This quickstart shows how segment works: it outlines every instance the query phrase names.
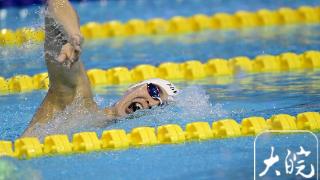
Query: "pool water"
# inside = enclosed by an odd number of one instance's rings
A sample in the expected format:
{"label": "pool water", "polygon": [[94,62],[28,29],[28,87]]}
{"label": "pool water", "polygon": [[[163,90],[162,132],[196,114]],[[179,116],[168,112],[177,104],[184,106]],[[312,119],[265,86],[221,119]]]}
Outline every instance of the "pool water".
{"label": "pool water", "polygon": [[[216,77],[193,81],[177,81],[173,82],[182,90],[175,104],[138,113],[134,116],[122,119],[106,127],[95,115],[81,115],[66,124],[58,124],[49,129],[69,134],[85,130],[93,130],[99,134],[106,129],[122,128],[128,131],[137,126],[156,126],[173,123],[183,126],[189,122],[200,121],[212,122],[224,118],[232,118],[239,122],[245,117],[260,116],[267,118],[274,114],[284,113],[294,115],[307,111],[320,111],[320,71],[307,70],[279,73],[253,74],[239,74],[234,77]],[[254,170],[254,136],[240,138],[194,142],[176,145],[169,145],[113,151],[98,152],[65,156],[45,157],[22,161],[4,157],[0,162],[0,173],[4,161],[6,169],[11,167],[11,178],[20,179],[174,179],[252,179]],[[85,42],[82,58],[87,69],[92,68],[107,68],[126,65],[130,68],[143,63],[156,65],[166,61],[180,62],[192,59],[197,59],[203,62],[212,57],[227,58],[242,55],[253,57],[260,54],[277,54],[288,51],[299,53],[309,50],[320,50],[320,25],[292,25],[284,26],[266,27],[224,31],[207,31],[184,35],[123,38],[116,38]],[[96,6],[102,2],[91,2],[75,5],[79,11],[82,22],[116,19],[125,21],[132,18],[170,17],[176,15],[191,15],[197,13],[233,12],[237,10],[256,10],[262,8],[276,9],[283,6],[296,7],[303,5],[319,5],[319,1],[302,1],[282,0],[275,3],[251,1],[249,8],[236,0],[220,1],[211,0],[199,3],[199,0],[183,1],[164,1],[158,4],[154,1],[109,1],[103,6]],[[17,139],[27,126],[46,93],[45,89],[17,94],[0,95],[0,139],[12,140]],[[28,44],[23,47],[15,48],[0,47],[0,76],[10,77],[16,74],[33,74],[46,71],[43,56],[42,44]],[[316,153],[314,145],[315,141],[305,134],[284,135],[272,144],[277,146],[277,151],[285,152],[286,146],[298,151],[300,143]],[[94,87],[95,99],[101,108],[113,104],[130,85]],[[29,24],[38,24],[42,21],[35,14],[23,20],[13,21],[12,16],[8,16],[6,27],[14,28]],[[10,8],[9,12],[17,18],[18,10]],[[258,169],[263,169],[264,164],[259,160]],[[96,11],[86,11],[93,7],[98,7]],[[295,179],[297,176],[285,176],[289,179]],[[278,168],[284,173],[284,166]],[[39,7],[29,7],[30,11]],[[106,12],[105,16],[101,16],[100,12]],[[148,8],[154,11],[141,11]],[[256,147],[263,152],[263,147]],[[81,127],[77,122],[81,120]]]}
{"label": "pool water", "polygon": [[[239,10],[255,11],[263,8],[270,9],[276,9],[282,7],[287,7],[296,8],[303,5],[314,6],[318,6],[319,2],[316,0],[309,0],[305,1],[297,0],[278,0],[273,2],[265,1],[246,0],[246,2],[235,0],[209,0],[205,1],[199,0],[163,0],[159,1],[137,0],[102,0],[80,3],[74,3],[74,6],[81,17],[80,22],[83,24],[90,21],[104,22],[111,20],[119,20],[124,22],[133,18],[146,19],[161,17],[162,18],[170,18],[177,15],[184,16],[191,16],[198,13],[206,14],[210,15],[219,12],[223,12],[232,13]],[[8,28],[15,29],[24,26],[30,26],[31,23],[34,26],[42,26],[41,10],[40,6],[33,6],[19,10],[12,8],[6,9],[0,13],[1,23],[0,28]]]}
{"label": "pool water", "polygon": [[[16,165],[16,171],[21,172],[20,177],[27,178],[23,175],[29,173],[36,177],[40,176],[46,179],[110,179],[178,179],[182,178],[191,179],[206,179],[219,178],[228,179],[253,177],[253,137],[218,140],[212,140],[200,142],[193,142],[177,145],[166,145],[119,151],[110,151],[66,156],[46,157],[23,161],[11,159],[7,161]],[[122,120],[106,128],[84,129],[95,130],[100,135],[103,129],[123,128],[129,131],[136,126],[158,126],[163,124],[174,123],[182,125],[194,121],[206,121],[211,122],[225,117],[232,118],[240,122],[243,117],[254,116],[269,117],[273,114],[282,113],[295,114],[306,111],[319,111],[320,107],[320,84],[320,72],[295,72],[291,73],[251,75],[234,79],[212,78],[200,81],[184,82],[177,83],[178,87],[183,90],[182,97],[189,97],[188,102],[191,104],[177,105],[178,110],[166,109],[156,109],[139,118]],[[45,91],[37,91],[28,93],[5,96],[1,96],[1,139],[8,139],[13,140],[17,138],[26,126],[45,94]],[[96,99],[102,107],[119,98],[124,87],[100,87],[95,89]],[[298,137],[290,141],[275,142],[279,145],[287,144],[291,149],[299,144],[311,143],[310,139],[305,137]],[[205,96],[209,96],[207,100],[200,100]],[[259,167],[264,167],[261,160]],[[69,134],[78,131],[73,129]]]}
{"label": "pool water", "polygon": [[[250,28],[238,30],[213,30],[183,35],[170,36],[170,35],[144,37],[138,36],[130,38],[114,38],[101,40],[89,41],[84,44],[84,50],[81,58],[87,69],[94,68],[109,68],[119,66],[126,66],[130,68],[140,64],[145,64],[159,65],[160,63],[169,61],[176,62],[183,62],[188,60],[195,59],[205,62],[211,58],[231,58],[237,56],[247,56],[251,58],[261,54],[271,54],[276,55],[285,52],[289,52],[302,53],[308,50],[318,50],[320,38],[320,25],[314,25],[291,25],[270,27]],[[6,48],[0,47],[0,66],[5,68],[0,72],[0,76],[10,77],[16,74],[27,74],[32,75],[46,71],[42,44],[36,44],[30,43],[18,48]]]}

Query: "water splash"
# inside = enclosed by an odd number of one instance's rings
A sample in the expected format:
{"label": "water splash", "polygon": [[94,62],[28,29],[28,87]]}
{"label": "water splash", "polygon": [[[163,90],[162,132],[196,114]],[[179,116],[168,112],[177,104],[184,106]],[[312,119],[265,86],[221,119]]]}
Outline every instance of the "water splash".
{"label": "water splash", "polygon": [[169,104],[168,106],[156,107],[139,111],[125,118],[121,119],[116,123],[110,125],[107,129],[118,128],[122,128],[128,130],[138,126],[150,126],[155,127],[160,125],[173,123],[183,125],[190,122],[199,121],[204,121],[213,122],[213,117],[218,118],[227,116],[228,112],[223,109],[223,105],[218,103],[216,104],[211,104],[209,95],[208,95],[203,87],[199,86],[189,86],[180,91],[180,92],[175,98],[175,102]]}
{"label": "water splash", "polygon": [[104,114],[100,111],[92,111],[86,108],[82,100],[78,99],[73,102],[73,103],[66,107],[63,111],[56,113],[51,121],[45,124],[37,123],[31,135],[38,137],[42,140],[46,135],[55,134],[66,134],[70,135],[76,132],[85,130],[87,131],[94,130],[99,127],[105,126],[110,122]]}
{"label": "water splash", "polygon": [[[222,104],[210,104],[210,96],[206,92],[204,88],[200,86],[189,86],[180,91],[180,92],[175,98],[175,102],[171,102],[169,105],[142,110],[121,119],[116,120],[116,123],[112,123],[102,112],[93,112],[85,108],[81,100],[77,100],[70,105],[66,107],[64,111],[57,113],[51,121],[43,126],[43,125],[38,124],[32,134],[42,139],[45,135],[61,133],[70,135],[75,132],[84,131],[95,131],[99,132],[106,129],[121,128],[128,130],[138,126],[156,126],[173,123],[183,125],[190,122],[199,121],[205,121],[212,122],[214,116],[214,119],[227,116],[228,112],[224,110]],[[98,105],[107,104],[102,96],[96,96],[94,100],[98,100]]]}

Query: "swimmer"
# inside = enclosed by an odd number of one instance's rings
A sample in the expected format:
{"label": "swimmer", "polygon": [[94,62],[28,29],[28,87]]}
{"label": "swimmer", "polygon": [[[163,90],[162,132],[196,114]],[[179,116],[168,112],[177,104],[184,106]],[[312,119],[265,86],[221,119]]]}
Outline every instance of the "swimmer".
{"label": "swimmer", "polygon": [[[35,128],[50,122],[56,113],[63,111],[69,105],[76,101],[83,103],[86,108],[93,112],[100,111],[93,99],[90,83],[83,64],[80,59],[81,47],[83,39],[80,30],[79,18],[76,12],[67,0],[48,0],[47,5],[47,9],[45,17],[45,41],[44,45],[45,53],[45,61],[47,66],[50,84],[47,94],[22,136],[33,136],[33,132]],[[141,109],[147,109],[152,107],[161,105],[173,99],[178,91],[175,86],[166,80],[158,79],[150,79],[134,85],[128,89],[120,100],[112,106],[102,110],[106,117],[106,121],[111,121],[117,118],[125,116]]]}

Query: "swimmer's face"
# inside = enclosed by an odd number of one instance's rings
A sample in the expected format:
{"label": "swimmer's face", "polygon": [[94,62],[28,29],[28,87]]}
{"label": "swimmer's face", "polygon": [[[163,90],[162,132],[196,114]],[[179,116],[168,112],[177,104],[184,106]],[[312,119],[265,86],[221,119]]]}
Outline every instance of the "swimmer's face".
{"label": "swimmer's face", "polygon": [[[138,86],[126,92],[122,98],[113,106],[113,113],[118,117],[127,115],[135,112],[136,111],[143,109],[149,109],[154,106],[157,106],[161,104],[160,100],[151,96],[149,92],[150,92],[150,85],[148,91],[148,86],[149,85],[145,84],[144,85]],[[159,90],[159,94],[160,98],[162,101],[166,101],[168,98],[168,94],[159,87],[159,86],[153,84],[151,85],[156,86],[156,90]]]}

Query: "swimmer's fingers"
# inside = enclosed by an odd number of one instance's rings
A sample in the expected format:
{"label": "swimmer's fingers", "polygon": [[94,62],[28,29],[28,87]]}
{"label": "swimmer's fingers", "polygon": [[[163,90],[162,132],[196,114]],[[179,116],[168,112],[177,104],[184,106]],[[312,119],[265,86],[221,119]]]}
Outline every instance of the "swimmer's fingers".
{"label": "swimmer's fingers", "polygon": [[72,45],[73,45],[76,51],[81,52],[81,41],[79,36],[78,38],[74,38],[72,41]]}
{"label": "swimmer's fingers", "polygon": [[81,35],[80,34],[76,34],[71,36],[69,41],[72,47],[72,52],[68,57],[68,58],[71,62],[71,65],[78,60],[79,60],[80,55],[82,50],[81,47],[81,46],[83,39]]}
{"label": "swimmer's fingers", "polygon": [[61,63],[62,63],[66,60],[67,56],[65,53],[60,53],[60,54],[57,59],[58,62]]}
{"label": "swimmer's fingers", "polygon": [[72,52],[69,59],[72,64],[77,61],[79,57],[79,53],[75,50],[73,51]]}
{"label": "swimmer's fingers", "polygon": [[78,61],[80,56],[81,52],[80,52],[76,50],[74,52],[74,56],[72,60],[72,62],[74,62]]}
{"label": "swimmer's fingers", "polygon": [[81,52],[82,35],[75,35],[70,37],[69,43],[65,44],[61,49],[61,51],[57,59],[58,63],[62,63],[70,69],[73,63],[77,61],[79,59]]}
{"label": "swimmer's fingers", "polygon": [[81,46],[83,41],[83,37],[79,34],[74,34],[76,35],[72,35],[70,39],[71,44],[74,46],[75,50],[79,52],[80,55],[81,51]]}
{"label": "swimmer's fingers", "polygon": [[67,60],[69,53],[70,55],[71,46],[68,42],[67,44],[63,45],[61,49],[60,53],[57,59],[58,62],[62,63]]}
{"label": "swimmer's fingers", "polygon": [[73,63],[75,58],[76,58],[76,55],[75,50],[73,46],[70,44],[68,43],[64,45],[61,50],[60,54],[57,59],[58,62],[63,63],[67,63],[67,61],[70,61],[70,63]]}

